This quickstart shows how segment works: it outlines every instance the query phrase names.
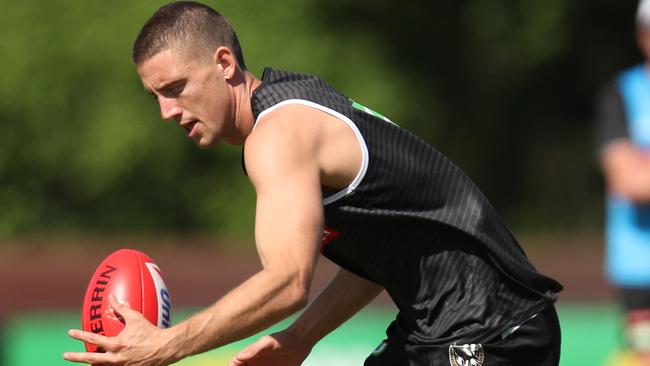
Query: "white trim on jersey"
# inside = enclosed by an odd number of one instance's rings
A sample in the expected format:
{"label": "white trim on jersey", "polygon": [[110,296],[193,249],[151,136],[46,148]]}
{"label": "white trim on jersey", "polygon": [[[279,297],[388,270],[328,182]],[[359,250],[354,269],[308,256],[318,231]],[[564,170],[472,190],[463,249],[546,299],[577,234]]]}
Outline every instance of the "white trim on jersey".
{"label": "white trim on jersey", "polygon": [[362,153],[362,161],[360,169],[356,176],[349,186],[327,197],[323,198],[323,204],[327,205],[336,201],[352,193],[362,181],[368,168],[369,156],[368,150],[363,136],[354,122],[344,115],[334,110],[311,101],[300,99],[288,99],[272,106],[259,114],[255,122],[254,129],[260,119],[264,117],[267,114],[283,106],[291,104],[298,104],[317,109],[338,118],[347,124],[353,131],[359,141]]}

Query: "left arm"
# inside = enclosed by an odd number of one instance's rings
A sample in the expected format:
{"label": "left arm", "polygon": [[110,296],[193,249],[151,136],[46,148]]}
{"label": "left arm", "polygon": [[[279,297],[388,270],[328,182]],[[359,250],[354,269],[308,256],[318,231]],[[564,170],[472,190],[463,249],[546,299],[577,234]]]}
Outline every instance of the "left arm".
{"label": "left arm", "polygon": [[231,360],[229,366],[297,366],[301,364],[318,341],[345,322],[379,295],[383,287],[358,276],[344,269],[340,269],[334,278],[315,300],[288,329],[261,338],[247,347]]}

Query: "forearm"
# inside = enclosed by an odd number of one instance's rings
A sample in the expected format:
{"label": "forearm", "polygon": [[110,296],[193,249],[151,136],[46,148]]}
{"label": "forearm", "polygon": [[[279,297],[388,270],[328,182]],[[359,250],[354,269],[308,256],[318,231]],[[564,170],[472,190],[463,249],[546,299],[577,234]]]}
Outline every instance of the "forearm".
{"label": "forearm", "polygon": [[296,280],[270,270],[262,270],[236,288],[210,307],[195,315],[171,329],[172,344],[178,353],[174,356],[177,360],[195,354],[210,350],[249,336],[253,335],[292,314],[304,306],[306,302],[305,290],[296,285]]}
{"label": "forearm", "polygon": [[650,159],[647,152],[641,150],[634,146],[632,142],[627,140],[622,140],[609,143],[603,150],[601,158],[602,165],[609,191],[613,193],[627,198],[639,203],[647,202],[650,198]]}
{"label": "forearm", "polygon": [[302,342],[311,347],[326,335],[338,327],[364,307],[379,295],[383,289],[382,286],[359,277],[341,268],[336,276],[303,313],[287,330]]}

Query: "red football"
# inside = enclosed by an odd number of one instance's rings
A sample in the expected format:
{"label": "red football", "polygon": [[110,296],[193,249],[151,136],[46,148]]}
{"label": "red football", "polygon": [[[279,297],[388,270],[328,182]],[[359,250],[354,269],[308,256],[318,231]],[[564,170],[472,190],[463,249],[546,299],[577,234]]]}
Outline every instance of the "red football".
{"label": "red football", "polygon": [[[121,249],[111,254],[98,266],[89,283],[85,294],[82,312],[82,329],[106,336],[116,336],[124,327],[124,320],[113,312],[109,304],[109,295],[114,294],[119,301],[128,303],[131,308],[141,313],[153,324],[165,329],[171,325],[171,306],[170,295],[163,280],[162,273],[156,264],[145,254],[139,251],[130,249]],[[96,345],[85,343],[87,352],[101,351]]]}

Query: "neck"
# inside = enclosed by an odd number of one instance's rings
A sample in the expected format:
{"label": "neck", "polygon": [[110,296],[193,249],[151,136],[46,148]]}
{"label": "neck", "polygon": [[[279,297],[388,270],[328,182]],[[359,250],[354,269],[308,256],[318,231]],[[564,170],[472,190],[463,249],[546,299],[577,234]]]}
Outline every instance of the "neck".
{"label": "neck", "polygon": [[251,100],[252,92],[261,85],[261,80],[257,79],[253,74],[247,71],[243,71],[240,75],[238,81],[233,89],[234,93],[233,97],[235,106],[234,115],[235,127],[236,131],[233,135],[225,139],[226,142],[235,145],[243,145],[247,137],[252,131],[255,123],[251,105]]}

